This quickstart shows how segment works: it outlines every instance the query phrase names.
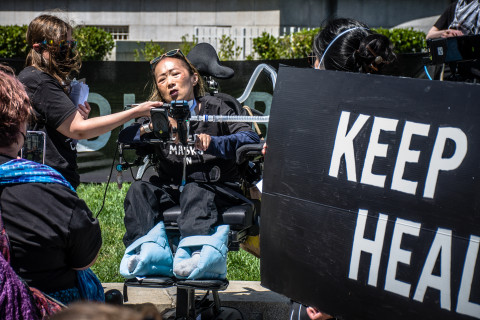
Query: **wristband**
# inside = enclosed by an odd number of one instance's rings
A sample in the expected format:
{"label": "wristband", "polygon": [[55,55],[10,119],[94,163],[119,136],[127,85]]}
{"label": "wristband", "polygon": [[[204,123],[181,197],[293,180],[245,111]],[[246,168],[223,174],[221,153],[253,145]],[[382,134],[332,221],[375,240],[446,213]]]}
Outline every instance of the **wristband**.
{"label": "wristband", "polygon": [[145,133],[151,133],[153,131],[150,127],[150,121],[149,123],[143,124],[142,127],[143,128]]}

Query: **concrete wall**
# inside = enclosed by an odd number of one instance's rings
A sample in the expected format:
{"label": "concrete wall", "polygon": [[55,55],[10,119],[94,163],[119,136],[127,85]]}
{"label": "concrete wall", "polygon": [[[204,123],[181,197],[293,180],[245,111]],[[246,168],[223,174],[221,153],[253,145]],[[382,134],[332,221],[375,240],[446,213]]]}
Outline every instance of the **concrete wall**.
{"label": "concrete wall", "polygon": [[[153,37],[167,41],[171,34],[172,29],[183,28],[179,33],[185,32],[191,33],[194,26],[223,26],[288,27],[292,26],[315,27],[330,15],[357,18],[372,26],[391,27],[409,20],[441,14],[451,0],[294,0],[179,0],[175,1],[157,0],[140,0],[136,1],[124,0],[85,0],[81,1],[27,0],[22,1],[2,0],[0,4],[0,24],[26,24],[33,18],[42,12],[57,8],[68,11],[70,17],[80,23],[100,25],[131,25],[132,35],[141,40],[149,40]],[[162,26],[162,31],[156,30],[155,26]]]}
{"label": "concrete wall", "polygon": [[4,25],[15,24],[28,24],[35,16],[55,8],[65,10],[67,16],[78,24],[97,25],[128,25],[130,29],[130,40],[178,41],[185,34],[193,34],[195,27],[204,26],[223,26],[227,27],[238,26],[263,28],[280,27],[280,11],[275,1],[264,9],[257,9],[256,3],[261,1],[231,1],[189,0],[169,1],[155,0],[133,1],[126,0],[106,1],[91,0],[79,1],[31,1],[5,1],[0,2],[0,24]]}
{"label": "concrete wall", "polygon": [[281,26],[302,26],[313,27],[318,26],[328,17],[332,16],[354,18],[364,22],[373,27],[385,27],[389,28],[410,20],[437,15],[441,14],[452,1],[448,0],[345,0],[303,0],[299,1],[278,1],[279,5],[281,20],[280,22]]}
{"label": "concrete wall", "polygon": [[158,0],[68,0],[64,1],[44,0],[25,0],[21,1],[4,0],[0,2],[0,25],[27,24],[35,17],[42,13],[50,13],[52,9],[58,8],[65,11],[58,14],[77,24],[101,26],[129,26],[128,41],[180,42],[183,35],[189,35],[190,40],[193,34],[201,41],[208,42],[218,49],[220,37],[225,34],[235,40],[237,46],[244,47],[240,57],[241,60],[251,53],[252,39],[258,36],[265,31],[275,36],[296,31],[300,28],[316,28],[326,19],[333,16],[357,18],[373,27],[391,27],[409,20],[440,14],[450,4],[449,0],[297,0],[181,0],[174,1]]}
{"label": "concrete wall", "polygon": [[439,15],[447,8],[451,1],[447,0],[399,0],[395,1],[377,0],[345,0],[338,1],[337,14],[338,16],[355,18],[365,22],[372,27],[392,27],[407,21],[430,16]]}

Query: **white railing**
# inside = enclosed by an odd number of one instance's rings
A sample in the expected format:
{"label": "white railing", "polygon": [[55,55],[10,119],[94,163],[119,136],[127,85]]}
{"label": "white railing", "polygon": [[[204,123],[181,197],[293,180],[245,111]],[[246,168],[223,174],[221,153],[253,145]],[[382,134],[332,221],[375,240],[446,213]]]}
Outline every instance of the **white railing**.
{"label": "white railing", "polygon": [[311,30],[316,28],[308,27],[302,27],[296,26],[292,26],[290,27],[282,27],[280,31],[280,35],[283,36],[288,35],[293,33],[298,32],[302,30]]}
{"label": "white railing", "polygon": [[278,28],[272,27],[232,27],[200,26],[194,28],[194,35],[198,38],[198,42],[206,42],[212,45],[218,52],[221,46],[220,40],[224,34],[235,42],[235,47],[239,47],[242,49],[240,53],[236,58],[236,60],[245,60],[247,56],[253,54],[253,39],[260,36],[264,31],[277,37],[279,34]]}

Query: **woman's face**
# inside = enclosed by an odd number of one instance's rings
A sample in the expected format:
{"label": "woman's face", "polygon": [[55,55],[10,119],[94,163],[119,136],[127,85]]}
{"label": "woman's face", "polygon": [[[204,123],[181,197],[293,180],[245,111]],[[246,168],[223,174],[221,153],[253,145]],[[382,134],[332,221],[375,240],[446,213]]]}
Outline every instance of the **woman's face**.
{"label": "woman's face", "polygon": [[196,74],[191,75],[185,62],[179,59],[170,57],[165,57],[159,61],[155,68],[155,79],[158,90],[165,101],[169,103],[175,100],[191,100],[195,98],[194,93],[194,87],[198,81],[198,75]]}

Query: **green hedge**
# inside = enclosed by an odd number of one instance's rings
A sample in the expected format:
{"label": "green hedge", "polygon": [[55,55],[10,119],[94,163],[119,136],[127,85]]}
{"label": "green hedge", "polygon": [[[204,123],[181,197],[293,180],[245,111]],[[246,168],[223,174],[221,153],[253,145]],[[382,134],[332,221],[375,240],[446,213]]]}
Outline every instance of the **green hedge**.
{"label": "green hedge", "polygon": [[[114,41],[111,34],[101,29],[94,27],[78,27],[74,29],[73,36],[78,42],[78,49],[82,57],[82,60],[103,60],[114,47]],[[11,26],[0,26],[0,58],[26,58],[29,50],[26,39],[27,26],[9,25]]]}
{"label": "green hedge", "polygon": [[[304,58],[308,56],[312,49],[311,49],[314,37],[320,29],[316,29],[308,30],[304,30],[277,38],[272,35],[265,32],[259,37],[253,39],[253,50],[255,53],[255,58],[258,58],[262,60],[287,59]],[[249,58],[253,60],[253,57]]]}
{"label": "green hedge", "polygon": [[115,43],[114,44],[113,36],[108,32],[103,30],[96,27],[86,26],[82,26],[74,29],[73,36],[74,39],[77,40],[77,47],[84,61],[97,60],[103,60],[111,51],[114,47]]}
{"label": "green hedge", "polygon": [[[154,43],[151,39],[150,42],[145,42],[143,46],[143,48],[137,49],[134,50],[134,57],[135,61],[150,61],[155,58],[165,53],[165,49],[159,44],[158,43]],[[137,42],[137,45],[141,46],[141,42]]]}
{"label": "green hedge", "polygon": [[[253,49],[255,54],[255,58],[266,60],[281,59],[285,59],[306,58],[312,51],[312,47],[313,39],[320,29],[316,29],[299,31],[290,35],[282,36],[277,38],[272,35],[265,32],[259,37],[253,39]],[[392,30],[381,28],[371,29],[390,38],[394,46],[396,53],[411,53],[422,52],[426,46],[425,33],[419,31],[415,31],[411,28],[405,29],[401,28]]]}
{"label": "green hedge", "polygon": [[[320,29],[304,30],[284,36],[276,37],[265,32],[259,37],[253,39],[253,47],[254,55],[246,58],[251,59],[257,58],[264,60],[306,58],[312,50],[313,39]],[[78,42],[78,48],[83,60],[103,60],[114,47],[114,41],[111,34],[101,29],[94,27],[80,27],[74,29],[74,37]],[[26,25],[18,26],[0,26],[0,58],[25,58],[28,52],[28,47],[26,43]],[[425,33],[411,29],[394,29],[374,28],[373,30],[390,38],[397,53],[414,53],[424,51],[426,46]],[[223,61],[236,58],[241,48],[235,46],[230,38],[224,37],[219,50],[219,55]],[[136,60],[149,60],[165,50],[152,42],[146,44],[144,49],[136,53]],[[194,37],[191,42],[187,41],[186,37],[182,37],[182,51],[188,51],[199,41]]]}
{"label": "green hedge", "polygon": [[[165,53],[166,49],[162,47],[159,43],[157,43],[152,40],[148,42],[137,42],[137,45],[142,48],[134,49],[134,57],[135,61],[150,61],[155,58]],[[179,46],[180,49],[184,55],[188,55],[189,51],[198,43],[198,39],[194,34],[191,41],[188,39],[190,35],[186,34],[181,37],[181,42]]]}
{"label": "green hedge", "polygon": [[26,37],[27,25],[20,26],[14,25],[12,26],[0,26],[0,57],[5,58],[26,58],[28,51],[28,46],[26,42]]}
{"label": "green hedge", "polygon": [[287,36],[281,37],[279,43],[281,51],[280,54],[281,58],[293,59],[300,58],[304,58],[308,56],[312,51],[312,45],[315,35],[319,32],[319,28],[308,30],[303,30],[292,34]]}
{"label": "green hedge", "polygon": [[240,46],[235,46],[235,41],[228,36],[223,34],[219,41],[220,42],[220,46],[218,50],[217,50],[219,58],[220,61],[234,60],[238,58],[241,53],[242,49]]}
{"label": "green hedge", "polygon": [[420,31],[416,31],[411,28],[386,29],[384,28],[374,28],[372,30],[388,37],[394,46],[396,53],[416,53],[424,51],[426,47],[426,34]]}

